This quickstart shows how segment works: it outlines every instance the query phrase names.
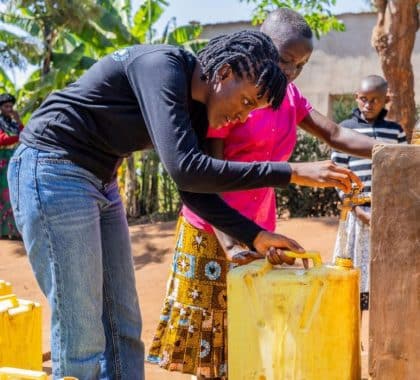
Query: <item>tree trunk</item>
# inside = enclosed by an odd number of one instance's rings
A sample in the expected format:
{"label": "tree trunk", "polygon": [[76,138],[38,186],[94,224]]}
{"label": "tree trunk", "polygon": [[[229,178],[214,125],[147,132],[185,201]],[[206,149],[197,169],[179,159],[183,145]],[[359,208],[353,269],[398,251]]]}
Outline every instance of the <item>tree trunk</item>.
{"label": "tree trunk", "polygon": [[43,35],[44,39],[44,56],[42,66],[42,75],[44,76],[48,74],[50,72],[52,59],[52,50],[54,35],[55,34],[53,29],[49,24],[47,21],[44,25]]}
{"label": "tree trunk", "polygon": [[139,199],[139,203],[140,215],[148,215],[148,207],[149,185],[149,168],[150,164],[149,159],[149,152],[142,152],[141,167],[141,187]]}
{"label": "tree trunk", "polygon": [[126,207],[127,216],[135,218],[139,216],[140,212],[139,211],[139,204],[137,199],[138,189],[138,185],[136,172],[135,165],[135,160],[133,154],[126,158],[126,162],[127,166],[126,170],[125,185]]}
{"label": "tree trunk", "polygon": [[420,0],[374,0],[373,2],[378,11],[377,23],[373,30],[372,37],[372,45],[377,51],[380,58],[382,69],[389,86],[389,93],[391,100],[388,118],[397,122],[402,125],[408,137],[410,138],[414,127],[416,110],[414,98],[414,80],[411,62],[411,57],[415,41],[416,33],[419,27],[419,16],[417,8]]}
{"label": "tree trunk", "polygon": [[163,207],[164,213],[167,213],[169,209],[168,196],[168,182],[166,177],[165,172],[162,172],[162,183],[163,201]]}
{"label": "tree trunk", "polygon": [[159,211],[159,176],[158,172],[159,168],[159,158],[155,152],[151,152],[151,168],[150,172],[151,180],[150,186],[149,209],[149,215]]}

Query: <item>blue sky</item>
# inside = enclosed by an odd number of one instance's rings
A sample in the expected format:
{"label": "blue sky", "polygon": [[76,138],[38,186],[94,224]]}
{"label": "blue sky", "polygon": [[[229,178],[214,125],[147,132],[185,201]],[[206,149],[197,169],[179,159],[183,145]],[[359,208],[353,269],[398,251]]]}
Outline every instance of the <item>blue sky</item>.
{"label": "blue sky", "polygon": [[[181,25],[186,24],[190,21],[198,21],[203,24],[233,21],[246,20],[251,19],[251,15],[254,8],[254,4],[249,4],[245,1],[241,2],[238,0],[167,0],[169,4],[159,21],[154,25],[157,31],[157,35],[161,34],[165,26],[172,17],[175,17],[177,25]],[[332,8],[332,13],[337,14],[348,12],[359,12],[369,10],[368,0],[336,0],[336,6]],[[19,87],[23,84],[34,68],[29,68],[24,72],[17,70],[10,75],[14,77]],[[135,11],[144,0],[132,0],[133,10]],[[0,9],[5,5],[0,4]]]}

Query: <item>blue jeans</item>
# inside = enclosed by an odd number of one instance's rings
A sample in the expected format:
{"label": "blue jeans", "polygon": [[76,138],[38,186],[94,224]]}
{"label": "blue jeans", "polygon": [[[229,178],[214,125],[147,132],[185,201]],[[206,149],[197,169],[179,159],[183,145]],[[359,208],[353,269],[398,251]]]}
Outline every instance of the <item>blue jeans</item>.
{"label": "blue jeans", "polygon": [[128,227],[124,210],[115,181],[105,185],[93,174],[54,153],[44,152],[21,145],[11,159],[8,171],[8,178],[14,215],[34,272],[41,289],[47,297],[52,310],[51,331],[51,348],[54,379],[64,376],[74,376],[80,379],[144,379],[144,349],[141,340],[141,317],[136,290]]}

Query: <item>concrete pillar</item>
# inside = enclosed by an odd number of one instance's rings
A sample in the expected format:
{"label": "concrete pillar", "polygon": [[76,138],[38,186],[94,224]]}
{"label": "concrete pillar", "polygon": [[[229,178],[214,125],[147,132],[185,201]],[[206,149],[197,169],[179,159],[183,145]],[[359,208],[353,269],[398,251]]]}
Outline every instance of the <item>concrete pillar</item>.
{"label": "concrete pillar", "polygon": [[369,344],[369,373],[372,380],[414,380],[420,378],[420,146],[400,145],[381,145],[376,147],[373,158],[372,220],[371,225],[371,288]]}

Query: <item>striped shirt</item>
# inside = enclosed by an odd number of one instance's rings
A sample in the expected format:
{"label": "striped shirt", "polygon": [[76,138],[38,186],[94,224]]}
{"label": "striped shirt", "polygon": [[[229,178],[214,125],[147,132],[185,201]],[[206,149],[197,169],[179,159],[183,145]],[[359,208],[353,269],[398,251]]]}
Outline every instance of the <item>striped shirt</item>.
{"label": "striped shirt", "polygon": [[[353,111],[352,118],[344,121],[339,125],[345,128],[349,128],[363,134],[374,138],[379,141],[392,144],[407,144],[406,136],[401,126],[394,122],[385,120],[384,118],[387,112],[384,108],[381,112],[378,117],[373,123],[369,123],[362,118],[360,111],[357,109]],[[334,162],[341,166],[348,168],[354,172],[358,176],[359,176],[364,185],[363,192],[369,196],[371,192],[372,178],[372,161],[368,159],[356,157],[333,150],[331,158]],[[340,198],[342,199],[344,195],[342,191],[338,191]]]}

